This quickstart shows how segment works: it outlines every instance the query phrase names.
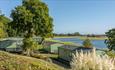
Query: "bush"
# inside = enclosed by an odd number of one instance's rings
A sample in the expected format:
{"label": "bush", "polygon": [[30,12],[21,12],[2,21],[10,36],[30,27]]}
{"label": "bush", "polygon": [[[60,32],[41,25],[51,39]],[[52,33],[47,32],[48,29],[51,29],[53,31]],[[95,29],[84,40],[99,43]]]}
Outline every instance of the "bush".
{"label": "bush", "polygon": [[39,49],[40,45],[39,46],[37,42],[33,40],[34,39],[30,37],[28,38],[24,38],[23,43],[23,47],[22,45],[23,51],[26,51],[27,55],[30,55],[30,52],[34,52],[32,51]]}
{"label": "bush", "polygon": [[71,64],[72,70],[111,70],[115,69],[114,62],[115,61],[107,56],[102,56],[102,57],[98,55],[97,56],[94,49],[93,52],[87,53],[80,52],[82,53],[75,52],[77,53],[73,55],[73,58]]}
{"label": "bush", "polygon": [[90,40],[88,39],[86,39],[85,41],[84,39],[83,46],[87,48],[91,48],[93,46]]}
{"label": "bush", "polygon": [[115,52],[113,51],[106,51],[106,53],[109,57],[114,58],[115,58]]}
{"label": "bush", "polygon": [[4,27],[4,24],[0,22],[0,38],[4,38],[7,37],[7,34]]}
{"label": "bush", "polygon": [[108,39],[105,40],[105,45],[106,43],[107,47],[110,51],[115,50],[115,28],[111,29],[107,32],[105,33]]}

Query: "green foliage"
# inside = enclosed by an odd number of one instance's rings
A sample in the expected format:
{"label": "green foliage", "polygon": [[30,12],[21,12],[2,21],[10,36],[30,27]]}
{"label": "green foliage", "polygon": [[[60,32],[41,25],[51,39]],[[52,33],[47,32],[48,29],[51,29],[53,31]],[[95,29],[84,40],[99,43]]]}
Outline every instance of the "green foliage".
{"label": "green foliage", "polygon": [[0,22],[2,22],[2,23],[7,25],[10,21],[11,23],[11,20],[5,16],[1,14],[0,17]]}
{"label": "green foliage", "polygon": [[30,34],[32,34],[32,29],[34,24],[33,21],[33,16],[34,16],[30,11],[26,9],[27,8],[23,6],[19,6],[14,9],[16,10],[12,10],[12,12],[11,16],[13,19],[14,20],[10,23],[12,28],[16,30],[17,35],[21,36],[27,33]]}
{"label": "green foliage", "polygon": [[0,28],[0,38],[2,38],[6,37],[6,34],[3,29]]}
{"label": "green foliage", "polygon": [[86,39],[85,41],[84,39],[83,46],[87,48],[91,48],[93,46],[90,40],[88,39]]}
{"label": "green foliage", "polygon": [[51,37],[52,35],[53,27],[53,23],[52,25],[53,20],[49,15],[49,10],[46,4],[42,2],[39,0],[23,0],[22,5],[23,6],[19,6],[14,9],[11,14],[11,16],[13,20],[11,24],[11,28],[16,31],[14,33],[16,32],[17,36],[24,36],[25,33],[28,33],[30,36],[34,34],[35,35],[43,37]]}
{"label": "green foliage", "polygon": [[7,32],[9,37],[16,37],[17,35],[17,34],[16,30],[12,29],[13,28],[9,25],[12,25],[11,22],[8,24],[8,27]]}
{"label": "green foliage", "polygon": [[45,36],[46,37],[52,36],[53,26],[52,22],[53,20],[49,15],[49,11],[47,5],[39,0],[23,0],[22,4],[21,6],[17,6],[14,10],[12,10],[11,16],[13,20],[10,24],[9,24],[11,28],[10,32],[15,35],[17,36],[21,36],[25,37],[23,41],[24,45],[22,47],[24,51],[27,51],[27,54],[30,54],[30,51],[32,51],[36,49],[37,47],[37,43],[34,41],[33,41],[32,37],[35,35],[42,37],[42,41],[43,41]]}
{"label": "green foliage", "polygon": [[108,37],[109,38],[105,40],[105,42],[109,50],[115,50],[115,29],[112,29],[107,32],[106,33],[107,38]]}
{"label": "green foliage", "polygon": [[8,23],[10,22],[10,18],[9,20],[8,18],[1,14],[0,15],[0,38],[8,37],[7,36]]}
{"label": "green foliage", "polygon": [[0,22],[0,38],[3,38],[7,36],[7,33],[5,32],[5,28],[4,24]]}
{"label": "green foliage", "polygon": [[24,0],[23,2],[23,6],[25,6],[29,11],[30,9],[31,13],[35,15],[34,18],[33,22],[35,23],[34,29],[36,33],[36,35],[38,35],[42,37],[47,37],[52,36],[53,26],[52,21],[53,23],[53,19],[49,16],[49,10],[46,4],[42,2],[39,0]]}
{"label": "green foliage", "polygon": [[82,35],[78,32],[75,32],[74,34],[75,36],[79,36]]}
{"label": "green foliage", "polygon": [[27,55],[30,55],[30,51],[31,52],[38,49],[39,47],[36,41],[32,40],[34,39],[30,37],[28,38],[25,37],[23,40],[23,47],[22,45],[23,50],[27,52]]}
{"label": "green foliage", "polygon": [[109,57],[114,58],[115,58],[115,52],[113,51],[106,51],[106,53]]}

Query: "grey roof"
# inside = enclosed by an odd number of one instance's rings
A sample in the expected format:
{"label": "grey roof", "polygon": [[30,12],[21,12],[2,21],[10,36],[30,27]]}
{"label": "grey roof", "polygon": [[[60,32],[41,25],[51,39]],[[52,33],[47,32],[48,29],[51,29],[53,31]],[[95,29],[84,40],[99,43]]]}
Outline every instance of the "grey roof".
{"label": "grey roof", "polygon": [[94,48],[87,48],[83,47],[79,47],[77,48],[76,48],[72,51],[81,50],[88,50],[86,51],[91,50]]}
{"label": "grey roof", "polygon": [[82,47],[80,46],[69,45],[63,45],[59,47],[62,48],[70,50],[73,50],[79,47]]}

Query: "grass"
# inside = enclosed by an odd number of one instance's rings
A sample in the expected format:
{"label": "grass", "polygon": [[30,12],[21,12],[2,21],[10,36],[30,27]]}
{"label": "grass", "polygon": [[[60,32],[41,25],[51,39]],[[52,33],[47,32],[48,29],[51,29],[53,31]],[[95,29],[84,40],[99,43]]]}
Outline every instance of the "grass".
{"label": "grass", "polygon": [[87,38],[91,40],[104,40],[108,38],[106,37],[92,37],[80,36],[56,36],[53,38],[77,38],[83,40],[87,39]]}
{"label": "grass", "polygon": [[46,61],[43,60],[30,57],[18,55],[11,54],[6,52],[0,51],[0,70],[62,70],[64,69],[52,63],[50,63]]}
{"label": "grass", "polygon": [[40,54],[48,57],[51,58],[58,58],[58,55],[56,54],[42,54],[44,53]]}
{"label": "grass", "polygon": [[79,46],[81,44],[77,44],[72,42],[63,42],[58,40],[54,40],[50,38],[46,38],[48,39],[45,39],[45,41],[54,42],[60,43],[66,45],[74,45]]}

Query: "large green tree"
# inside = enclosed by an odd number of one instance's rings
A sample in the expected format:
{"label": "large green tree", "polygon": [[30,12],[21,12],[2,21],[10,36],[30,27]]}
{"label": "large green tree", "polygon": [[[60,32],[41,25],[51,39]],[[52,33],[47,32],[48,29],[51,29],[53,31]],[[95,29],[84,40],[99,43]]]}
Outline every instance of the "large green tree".
{"label": "large green tree", "polygon": [[18,6],[14,9],[16,10],[13,10],[11,16],[13,19],[13,20],[10,24],[15,31],[18,36],[21,36],[25,34],[29,34],[29,35],[34,33],[31,33],[33,28],[34,28],[33,17],[34,15],[29,11],[31,10],[27,10],[25,6]]}
{"label": "large green tree", "polygon": [[23,6],[19,6],[15,8],[12,12],[11,17],[13,18],[13,22],[11,24],[12,28],[17,31],[15,31],[17,35],[22,35],[22,37],[25,33],[26,32],[30,32],[26,30],[30,29],[32,30],[34,35],[42,37],[42,38],[47,37],[51,37],[52,35],[53,27],[53,23],[52,25],[53,20],[50,16],[49,14],[49,10],[46,4],[42,2],[39,0],[23,0],[22,5]]}
{"label": "large green tree", "polygon": [[105,42],[107,46],[110,51],[113,50],[115,50],[115,29],[112,29],[107,32],[106,31],[106,36],[109,38],[105,40]]}
{"label": "large green tree", "polygon": [[13,35],[20,36],[24,36],[24,40],[23,41],[24,45],[22,46],[23,50],[29,53],[31,51],[33,51],[33,47],[35,50],[35,46],[37,48],[36,44],[32,38],[34,36],[39,36],[43,39],[42,40],[40,43],[41,45],[45,37],[51,37],[52,35],[53,27],[53,23],[52,25],[53,20],[50,16],[49,14],[49,10],[46,4],[42,2],[39,0],[23,0],[22,4],[21,6],[17,6],[14,10],[12,10],[11,16],[13,20],[10,24],[9,24],[12,29],[11,29],[12,31],[11,32],[15,34]]}

